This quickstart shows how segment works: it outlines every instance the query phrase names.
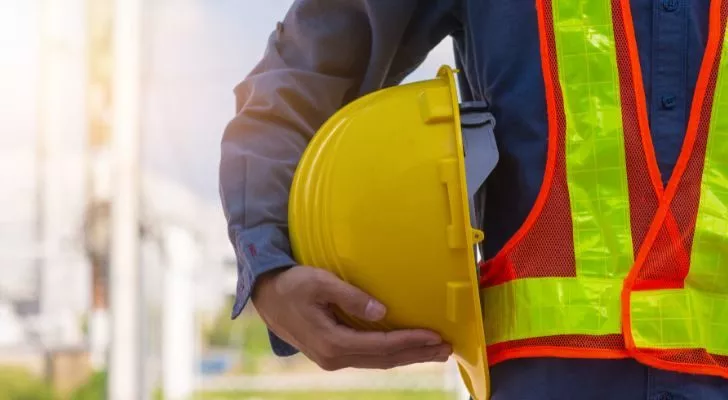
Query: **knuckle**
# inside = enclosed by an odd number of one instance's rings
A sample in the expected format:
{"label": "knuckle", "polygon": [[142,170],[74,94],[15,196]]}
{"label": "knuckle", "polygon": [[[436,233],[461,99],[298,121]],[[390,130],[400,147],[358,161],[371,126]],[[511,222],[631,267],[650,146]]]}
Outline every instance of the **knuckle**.
{"label": "knuckle", "polygon": [[323,286],[327,284],[328,282],[328,272],[324,270],[320,269],[314,269],[312,272],[311,281],[314,285],[315,286]]}

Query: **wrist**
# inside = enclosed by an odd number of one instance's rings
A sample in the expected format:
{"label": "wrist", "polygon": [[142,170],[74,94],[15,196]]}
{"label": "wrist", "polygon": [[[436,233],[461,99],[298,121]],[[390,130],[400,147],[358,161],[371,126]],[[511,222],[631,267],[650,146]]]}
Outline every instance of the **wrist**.
{"label": "wrist", "polygon": [[255,304],[257,300],[261,293],[267,291],[267,288],[274,284],[277,277],[283,272],[287,271],[290,267],[283,267],[274,269],[266,272],[260,275],[256,278],[255,283],[252,289],[251,298],[252,302]]}

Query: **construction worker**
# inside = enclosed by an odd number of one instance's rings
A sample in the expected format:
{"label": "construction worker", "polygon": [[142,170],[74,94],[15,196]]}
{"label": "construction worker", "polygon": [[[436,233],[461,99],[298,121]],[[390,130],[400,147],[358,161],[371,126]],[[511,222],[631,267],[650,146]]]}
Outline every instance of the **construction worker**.
{"label": "construction worker", "polygon": [[[721,96],[728,87],[726,27],[728,0],[400,0],[298,0],[272,34],[264,57],[236,90],[238,112],[223,136],[220,174],[221,196],[229,226],[229,235],[238,257],[239,279],[234,318],[251,299],[270,330],[273,350],[280,357],[301,352],[328,371],[344,368],[385,368],[449,358],[453,347],[437,333],[429,329],[359,330],[337,318],[331,305],[360,320],[379,321],[396,305],[384,303],[319,266],[296,265],[288,237],[288,203],[294,172],[312,136],[336,111],[365,95],[397,85],[448,34],[454,40],[461,100],[486,102],[497,124],[498,165],[474,200],[478,228],[487,233],[481,244],[480,293],[492,399],[728,399],[728,165],[728,138],[728,101]],[[427,247],[401,250],[428,252]]]}

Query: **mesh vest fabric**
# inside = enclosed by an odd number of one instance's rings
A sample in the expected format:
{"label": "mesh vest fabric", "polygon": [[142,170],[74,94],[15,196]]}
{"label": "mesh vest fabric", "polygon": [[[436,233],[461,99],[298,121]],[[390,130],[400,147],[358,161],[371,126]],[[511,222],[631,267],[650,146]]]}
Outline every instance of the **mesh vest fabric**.
{"label": "mesh vest fabric", "polygon": [[728,270],[728,216],[728,146],[728,115],[728,57],[722,57],[728,1],[713,0],[710,21],[710,36],[683,151],[669,185],[663,189],[650,137],[642,79],[628,0],[537,0],[543,72],[549,123],[549,144],[546,171],[538,200],[523,226],[496,256],[482,265],[481,291],[490,364],[510,358],[544,356],[596,358],[633,357],[651,365],[674,370],[728,376]]}

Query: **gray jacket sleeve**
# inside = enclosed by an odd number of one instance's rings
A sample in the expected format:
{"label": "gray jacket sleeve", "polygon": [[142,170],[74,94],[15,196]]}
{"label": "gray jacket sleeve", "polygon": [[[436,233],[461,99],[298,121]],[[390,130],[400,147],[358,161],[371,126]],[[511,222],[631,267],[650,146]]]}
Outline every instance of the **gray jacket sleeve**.
{"label": "gray jacket sleeve", "polygon": [[[348,102],[371,91],[398,83],[422,62],[430,50],[459,26],[456,18],[455,1],[383,0],[299,0],[294,3],[283,20],[270,36],[265,54],[254,69],[235,89],[237,114],[227,127],[222,138],[220,172],[220,194],[228,226],[228,233],[236,254],[238,265],[238,282],[233,318],[239,315],[248,301],[257,277],[265,272],[293,265],[287,230],[287,204],[292,177],[299,158],[311,137],[327,118]],[[271,334],[274,351],[279,355],[293,354],[297,351]]]}

